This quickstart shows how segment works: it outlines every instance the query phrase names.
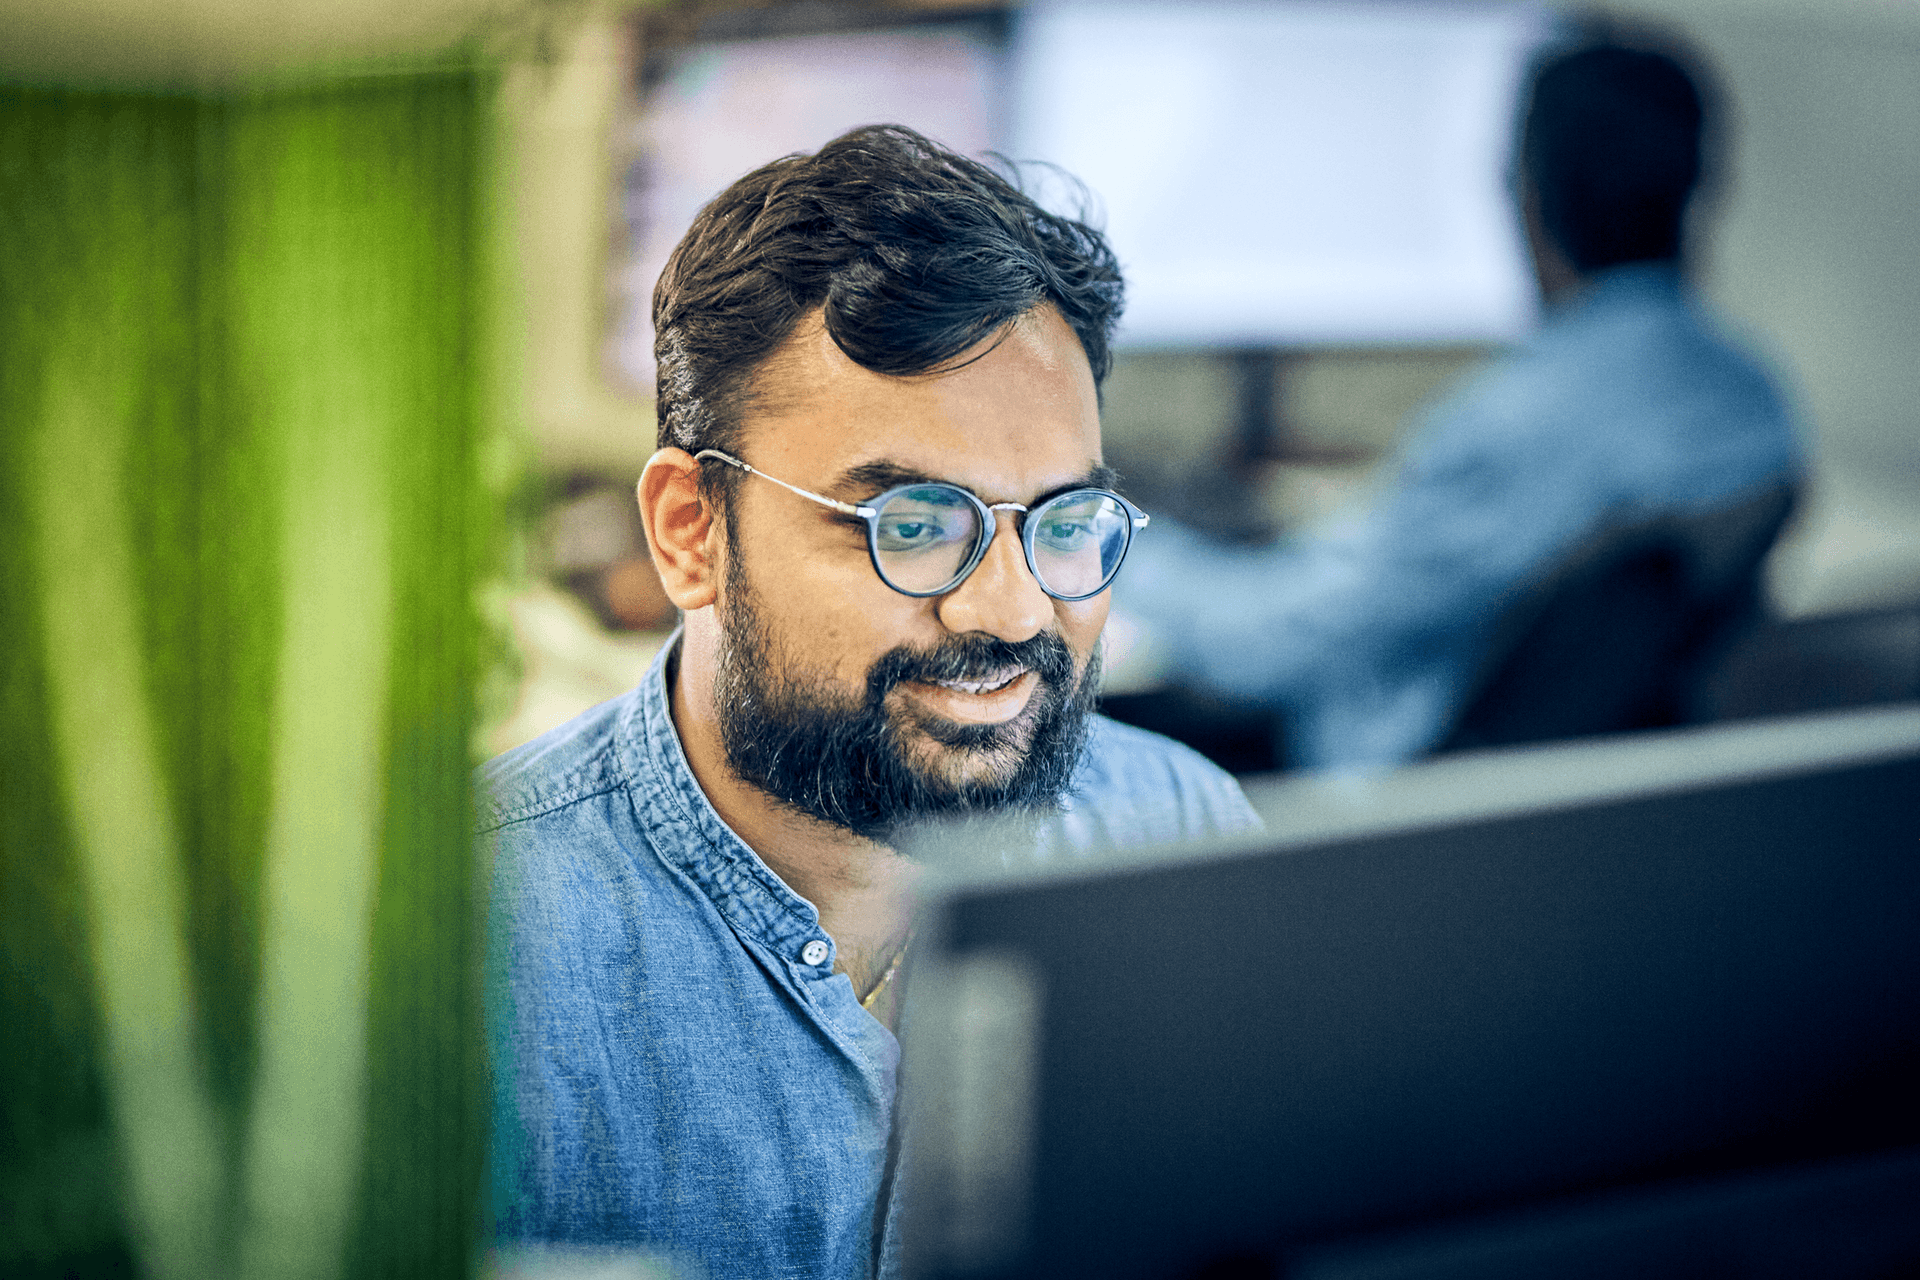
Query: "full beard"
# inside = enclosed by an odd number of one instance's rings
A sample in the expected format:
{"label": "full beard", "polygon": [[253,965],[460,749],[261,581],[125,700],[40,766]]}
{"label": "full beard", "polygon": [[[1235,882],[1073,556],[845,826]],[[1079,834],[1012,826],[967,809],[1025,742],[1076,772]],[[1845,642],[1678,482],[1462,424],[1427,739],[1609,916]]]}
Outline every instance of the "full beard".
{"label": "full beard", "polygon": [[[729,765],[738,776],[792,809],[865,838],[888,843],[907,827],[930,821],[994,814],[1035,815],[1058,808],[1084,747],[1099,682],[1097,650],[1076,680],[1072,653],[1058,635],[1046,632],[1017,643],[977,634],[955,638],[925,652],[902,646],[889,651],[870,668],[864,698],[856,699],[775,652],[755,607],[755,597],[735,565],[725,602],[719,607],[722,641],[715,679],[716,710]],[[1039,678],[1026,706],[1012,720],[993,724],[961,724],[918,712],[894,691],[903,683],[986,680],[1015,667],[1031,670]]]}

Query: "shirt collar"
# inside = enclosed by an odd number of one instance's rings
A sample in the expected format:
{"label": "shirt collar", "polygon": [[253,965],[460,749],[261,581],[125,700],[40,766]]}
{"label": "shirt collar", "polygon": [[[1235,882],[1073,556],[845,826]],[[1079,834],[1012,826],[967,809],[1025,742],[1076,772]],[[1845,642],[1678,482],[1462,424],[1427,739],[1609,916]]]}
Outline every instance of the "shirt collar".
{"label": "shirt collar", "polygon": [[696,780],[671,717],[668,682],[683,636],[677,630],[663,647],[629,701],[616,730],[616,749],[645,837],[661,858],[700,888],[736,930],[800,964],[800,953],[813,941],[825,942],[830,951],[818,967],[831,967],[833,942],[820,927],[817,909],[789,888],[722,820]]}

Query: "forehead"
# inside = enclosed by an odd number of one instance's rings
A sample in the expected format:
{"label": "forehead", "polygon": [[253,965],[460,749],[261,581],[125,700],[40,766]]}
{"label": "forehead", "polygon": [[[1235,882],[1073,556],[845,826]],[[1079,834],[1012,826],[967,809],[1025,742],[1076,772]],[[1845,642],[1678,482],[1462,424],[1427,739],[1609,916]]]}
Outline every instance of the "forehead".
{"label": "forehead", "polygon": [[854,363],[832,342],[817,311],[803,319],[793,335],[756,375],[751,406],[743,417],[743,451],[755,466],[796,483],[825,484],[862,463],[886,462],[963,485],[990,501],[1021,501],[1078,477],[1101,460],[1097,398],[1089,366],[1076,334],[1050,306],[1037,307],[971,351],[946,372],[903,377],[875,373]]}

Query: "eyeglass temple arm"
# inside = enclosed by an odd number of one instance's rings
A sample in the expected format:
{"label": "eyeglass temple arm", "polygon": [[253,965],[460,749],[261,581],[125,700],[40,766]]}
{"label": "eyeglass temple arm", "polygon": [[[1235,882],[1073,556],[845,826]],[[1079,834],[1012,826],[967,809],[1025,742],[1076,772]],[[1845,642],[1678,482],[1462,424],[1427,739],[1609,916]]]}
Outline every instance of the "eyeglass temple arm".
{"label": "eyeglass temple arm", "polygon": [[768,480],[798,495],[846,514],[868,519],[874,518],[878,513],[872,508],[843,502],[801,488],[760,471],[742,461],[716,449],[705,449],[695,454],[696,462],[710,457],[720,460],[745,472]]}

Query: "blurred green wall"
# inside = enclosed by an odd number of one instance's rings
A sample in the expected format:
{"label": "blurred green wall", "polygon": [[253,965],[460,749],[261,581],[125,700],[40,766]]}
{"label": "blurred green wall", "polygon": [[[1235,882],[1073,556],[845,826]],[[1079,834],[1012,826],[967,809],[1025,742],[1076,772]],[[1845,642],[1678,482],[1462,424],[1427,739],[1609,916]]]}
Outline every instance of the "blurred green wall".
{"label": "blurred green wall", "polygon": [[480,638],[472,599],[495,546],[478,460],[489,427],[489,74],[449,65],[268,89],[169,94],[0,87],[0,1026],[0,1276],[464,1276],[472,1267],[481,1143],[473,875],[466,792]]}

